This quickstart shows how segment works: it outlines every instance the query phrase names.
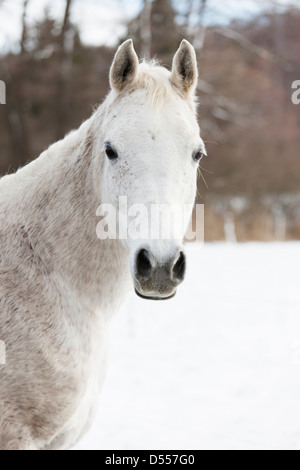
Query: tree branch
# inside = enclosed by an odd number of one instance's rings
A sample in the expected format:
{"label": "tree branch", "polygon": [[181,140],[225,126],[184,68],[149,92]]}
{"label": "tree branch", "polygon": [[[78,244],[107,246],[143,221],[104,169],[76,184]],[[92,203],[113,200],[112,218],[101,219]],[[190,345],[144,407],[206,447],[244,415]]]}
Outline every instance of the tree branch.
{"label": "tree branch", "polygon": [[222,27],[213,27],[208,30],[210,31],[232,40],[236,42],[244,48],[250,52],[255,54],[265,60],[274,61],[276,60],[275,56],[271,53],[265,49],[252,43],[244,36],[238,32],[228,28]]}

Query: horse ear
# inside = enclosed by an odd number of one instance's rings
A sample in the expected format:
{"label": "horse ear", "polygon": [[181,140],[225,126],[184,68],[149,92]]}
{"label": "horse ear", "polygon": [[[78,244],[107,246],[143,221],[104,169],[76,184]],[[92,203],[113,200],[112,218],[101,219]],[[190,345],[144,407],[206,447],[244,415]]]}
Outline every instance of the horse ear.
{"label": "horse ear", "polygon": [[185,39],[181,42],[180,46],[173,59],[171,78],[170,78],[173,85],[175,85],[178,89],[186,94],[194,94],[196,88],[198,77],[198,72],[196,54],[193,46]]}
{"label": "horse ear", "polygon": [[133,42],[130,38],[122,44],[118,49],[115,55],[110,71],[110,86],[120,92],[123,89],[135,80],[137,73],[139,61],[136,53],[133,46]]}

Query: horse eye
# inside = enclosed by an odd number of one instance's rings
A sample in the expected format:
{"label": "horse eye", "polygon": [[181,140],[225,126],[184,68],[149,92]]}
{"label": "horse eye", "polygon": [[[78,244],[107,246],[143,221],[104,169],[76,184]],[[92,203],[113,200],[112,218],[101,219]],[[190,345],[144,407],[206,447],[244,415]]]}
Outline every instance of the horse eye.
{"label": "horse eye", "polygon": [[118,158],[118,154],[117,153],[108,142],[107,144],[106,142],[105,146],[105,150],[106,156],[107,156],[109,160],[116,160]]}
{"label": "horse eye", "polygon": [[200,162],[201,158],[202,159],[204,155],[205,154],[199,151],[198,151],[194,153],[193,156],[194,161],[199,162]]}

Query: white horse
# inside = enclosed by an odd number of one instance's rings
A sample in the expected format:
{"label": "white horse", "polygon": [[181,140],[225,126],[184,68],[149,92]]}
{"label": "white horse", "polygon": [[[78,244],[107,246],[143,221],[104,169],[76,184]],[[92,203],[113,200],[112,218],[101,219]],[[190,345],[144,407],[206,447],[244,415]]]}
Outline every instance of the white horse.
{"label": "white horse", "polygon": [[39,158],[14,174],[1,178],[0,186],[0,340],[5,342],[7,363],[0,366],[0,449],[67,449],[75,445],[91,424],[105,370],[107,337],[110,320],[133,284],[137,293],[144,298],[164,299],[172,297],[184,276],[185,257],[182,245],[184,229],[180,240],[171,234],[170,240],[98,239],[96,210],[101,203],[111,203],[118,210],[118,196],[127,196],[128,204],[143,203],[147,208],[154,204],[194,204],[198,163],[205,151],[196,118],[194,95],[198,76],[195,51],[187,41],[183,40],[174,58],[171,72],[153,63],[140,62],[129,39],[117,51],[110,72],[111,91],[104,102],[88,121],[44,152]]}

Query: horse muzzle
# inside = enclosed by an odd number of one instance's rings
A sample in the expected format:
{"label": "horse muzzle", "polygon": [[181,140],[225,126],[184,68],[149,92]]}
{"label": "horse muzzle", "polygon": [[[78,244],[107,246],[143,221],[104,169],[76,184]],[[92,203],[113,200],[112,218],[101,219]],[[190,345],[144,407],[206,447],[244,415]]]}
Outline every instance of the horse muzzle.
{"label": "horse muzzle", "polygon": [[177,287],[184,279],[186,268],[186,258],[184,253],[182,250],[178,250],[175,255],[170,257],[166,260],[162,261],[157,259],[154,254],[147,249],[143,248],[138,251],[135,260],[135,290],[137,295],[143,299],[152,300],[166,300],[175,296]]}

